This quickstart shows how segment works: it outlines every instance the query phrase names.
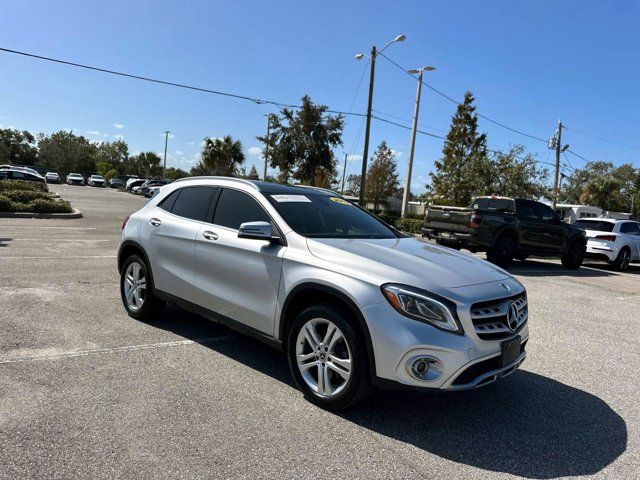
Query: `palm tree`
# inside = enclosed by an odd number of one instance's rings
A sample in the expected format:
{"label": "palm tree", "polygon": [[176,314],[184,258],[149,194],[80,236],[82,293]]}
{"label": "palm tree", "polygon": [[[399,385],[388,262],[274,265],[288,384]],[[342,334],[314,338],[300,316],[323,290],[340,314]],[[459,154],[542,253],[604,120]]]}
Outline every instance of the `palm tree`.
{"label": "palm tree", "polygon": [[200,175],[205,174],[227,176],[236,176],[238,173],[238,167],[244,163],[245,157],[243,151],[241,141],[233,139],[229,134],[223,138],[205,138],[200,162],[196,165],[192,171],[196,171]]}

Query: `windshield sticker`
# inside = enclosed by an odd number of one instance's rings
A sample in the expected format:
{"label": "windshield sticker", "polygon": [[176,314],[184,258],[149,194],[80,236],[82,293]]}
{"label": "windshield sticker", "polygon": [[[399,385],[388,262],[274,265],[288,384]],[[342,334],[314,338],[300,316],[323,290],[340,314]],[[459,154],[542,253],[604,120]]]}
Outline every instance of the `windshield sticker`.
{"label": "windshield sticker", "polygon": [[276,195],[270,195],[275,201],[280,203],[289,202],[294,202],[311,203],[310,199],[304,195],[289,195],[280,194]]}
{"label": "windshield sticker", "polygon": [[330,197],[329,200],[331,200],[333,202],[344,205],[350,205],[350,204],[347,200],[337,197]]}

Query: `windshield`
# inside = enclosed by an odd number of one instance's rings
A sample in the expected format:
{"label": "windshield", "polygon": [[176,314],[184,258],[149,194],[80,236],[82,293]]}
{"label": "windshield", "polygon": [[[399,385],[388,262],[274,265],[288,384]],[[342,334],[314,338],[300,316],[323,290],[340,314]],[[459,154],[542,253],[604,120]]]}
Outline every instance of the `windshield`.
{"label": "windshield", "polygon": [[397,238],[397,234],[378,219],[345,200],[338,197],[310,193],[302,195],[266,195],[269,201],[292,229],[298,234],[311,238]]}
{"label": "windshield", "polygon": [[92,175],[91,178],[94,179],[101,179],[103,178],[99,175]]}
{"label": "windshield", "polygon": [[81,178],[81,175],[77,173],[70,173],[69,176],[73,178]]}
{"label": "windshield", "polygon": [[589,230],[605,232],[612,232],[614,227],[614,223],[595,220],[577,220],[573,225],[582,229]]}

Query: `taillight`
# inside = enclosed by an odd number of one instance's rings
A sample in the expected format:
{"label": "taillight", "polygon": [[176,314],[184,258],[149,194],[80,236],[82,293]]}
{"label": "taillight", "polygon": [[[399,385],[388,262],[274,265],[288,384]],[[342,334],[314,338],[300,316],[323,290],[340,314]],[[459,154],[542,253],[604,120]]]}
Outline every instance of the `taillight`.
{"label": "taillight", "polygon": [[479,228],[481,225],[481,215],[477,212],[473,212],[471,215],[469,225],[470,228]]}
{"label": "taillight", "polygon": [[596,235],[594,238],[598,240],[602,240],[606,241],[615,242],[615,241],[617,237],[616,235]]}
{"label": "taillight", "polygon": [[128,216],[126,216],[123,221],[122,225],[121,230],[125,230],[124,229],[130,217]]}

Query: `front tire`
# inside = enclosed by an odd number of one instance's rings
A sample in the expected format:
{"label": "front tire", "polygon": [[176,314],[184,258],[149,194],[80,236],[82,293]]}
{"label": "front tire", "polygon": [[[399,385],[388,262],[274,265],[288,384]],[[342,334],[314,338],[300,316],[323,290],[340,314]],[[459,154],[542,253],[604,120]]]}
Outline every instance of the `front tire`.
{"label": "front tire", "polygon": [[150,275],[148,266],[144,260],[138,255],[131,255],[124,262],[121,272],[120,289],[122,302],[129,316],[136,319],[143,320],[150,319],[158,315],[164,308],[166,303],[157,297],[153,292],[152,280]]}
{"label": "front tire", "polygon": [[577,241],[571,244],[568,249],[565,253],[561,258],[561,262],[564,268],[568,269],[575,270],[579,269],[583,262],[584,257],[585,253],[585,245]]}
{"label": "front tire", "polygon": [[342,410],[356,403],[366,397],[370,390],[368,375],[368,365],[364,341],[352,325],[349,316],[345,310],[331,304],[320,304],[306,308],[295,319],[288,333],[287,348],[289,363],[293,378],[297,386],[308,400],[322,408],[330,410]]}

